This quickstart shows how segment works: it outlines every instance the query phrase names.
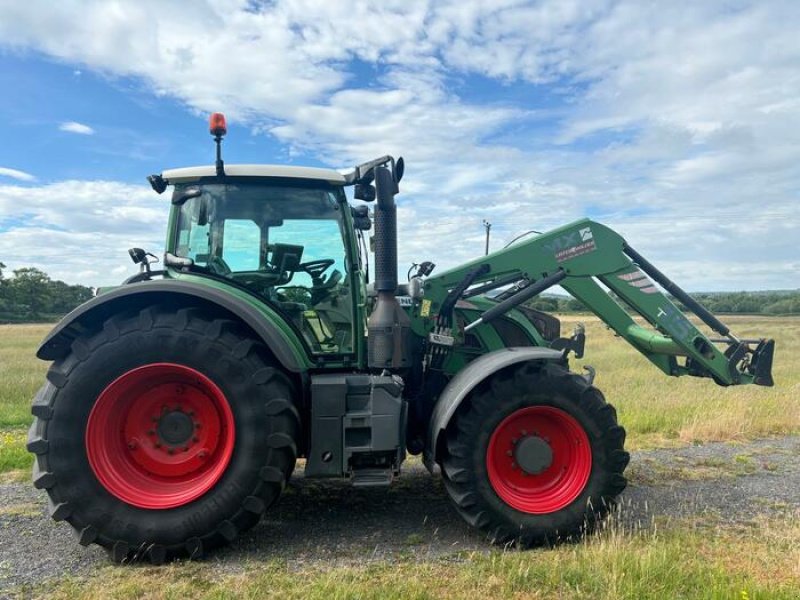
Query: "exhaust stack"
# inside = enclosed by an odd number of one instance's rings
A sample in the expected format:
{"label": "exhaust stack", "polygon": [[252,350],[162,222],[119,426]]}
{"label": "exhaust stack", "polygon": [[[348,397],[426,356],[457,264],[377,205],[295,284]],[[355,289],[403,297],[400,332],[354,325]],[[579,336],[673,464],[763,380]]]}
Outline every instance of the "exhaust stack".
{"label": "exhaust stack", "polygon": [[402,174],[401,166],[397,174],[385,166],[376,166],[374,172],[377,203],[374,220],[375,258],[375,285],[378,296],[375,307],[368,320],[368,363],[370,368],[381,369],[397,369],[411,366],[411,324],[410,319],[395,297],[398,284],[397,265],[397,220],[394,196],[399,191],[398,182]]}

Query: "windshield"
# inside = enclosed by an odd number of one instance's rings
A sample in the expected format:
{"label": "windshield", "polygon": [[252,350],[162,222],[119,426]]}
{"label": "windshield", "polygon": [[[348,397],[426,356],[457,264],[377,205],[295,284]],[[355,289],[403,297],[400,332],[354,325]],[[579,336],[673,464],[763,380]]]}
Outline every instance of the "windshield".
{"label": "windshield", "polygon": [[[180,206],[172,253],[193,260],[192,270],[230,279],[268,300],[290,318],[315,353],[352,353],[352,306],[343,232],[343,218],[335,192],[328,189],[247,183],[243,184],[209,184],[200,186],[201,195],[189,199]],[[176,186],[176,198],[197,186]]]}

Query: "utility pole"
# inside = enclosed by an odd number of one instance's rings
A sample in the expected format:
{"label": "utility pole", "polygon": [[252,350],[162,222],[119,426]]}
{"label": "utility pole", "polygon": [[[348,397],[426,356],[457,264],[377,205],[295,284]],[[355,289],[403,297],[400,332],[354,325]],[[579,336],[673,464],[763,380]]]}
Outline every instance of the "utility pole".
{"label": "utility pole", "polygon": [[489,249],[490,230],[493,225],[485,219],[483,221],[483,225],[486,231],[485,248],[485,255],[488,255]]}

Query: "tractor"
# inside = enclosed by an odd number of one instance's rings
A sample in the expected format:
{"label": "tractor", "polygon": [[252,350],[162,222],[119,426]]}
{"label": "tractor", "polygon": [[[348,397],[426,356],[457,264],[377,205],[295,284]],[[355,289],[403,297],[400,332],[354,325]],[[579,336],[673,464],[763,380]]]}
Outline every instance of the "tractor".
{"label": "tractor", "polygon": [[[137,247],[128,251],[140,270],[121,285],[103,290],[65,317],[44,339],[36,356],[52,363],[32,405],[33,421],[26,448],[35,455],[33,484],[47,493],[51,518],[71,524],[81,545],[100,544],[117,563],[141,558],[156,564],[178,557],[197,558],[253,527],[278,498],[301,458],[306,478],[346,478],[355,486],[388,486],[400,473],[406,454],[419,455],[430,473],[439,472],[456,512],[493,542],[530,546],[580,538],[608,514],[626,484],[625,432],[615,410],[593,384],[594,371],[571,372],[568,358],[584,354],[585,330],[562,336],[560,320],[525,304],[558,284],[667,375],[706,377],[723,386],[745,384],[772,385],[773,339],[741,339],[608,227],[585,218],[434,275],[434,262],[414,264],[405,283],[398,282],[396,197],[405,163],[384,155],[343,174],[333,169],[224,163],[220,147],[227,128],[223,114],[213,113],[209,127],[217,146],[213,165],[168,170],[148,178],[155,193],[173,187],[162,269],[152,268],[159,258]],[[709,328],[704,334],[683,312],[691,312]],[[374,252],[374,277],[370,281],[368,247]]]}

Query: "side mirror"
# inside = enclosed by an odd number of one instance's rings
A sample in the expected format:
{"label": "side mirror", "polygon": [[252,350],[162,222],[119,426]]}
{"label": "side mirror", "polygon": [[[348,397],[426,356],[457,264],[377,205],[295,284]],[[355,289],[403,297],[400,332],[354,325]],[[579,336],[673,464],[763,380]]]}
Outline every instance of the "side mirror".
{"label": "side mirror", "polygon": [[366,231],[371,228],[371,221],[369,217],[369,210],[367,206],[361,205],[356,206],[351,206],[351,212],[353,219],[353,225],[356,230]]}
{"label": "side mirror", "polygon": [[140,248],[129,248],[128,252],[131,259],[134,264],[139,264],[145,261],[147,253],[144,249]]}
{"label": "side mirror", "polygon": [[400,182],[404,174],[404,161],[403,157],[399,157],[396,162],[394,169],[394,178],[396,183]]}
{"label": "side mirror", "polygon": [[355,185],[354,192],[354,198],[368,202],[373,202],[376,198],[376,188],[372,185],[359,183]]}

